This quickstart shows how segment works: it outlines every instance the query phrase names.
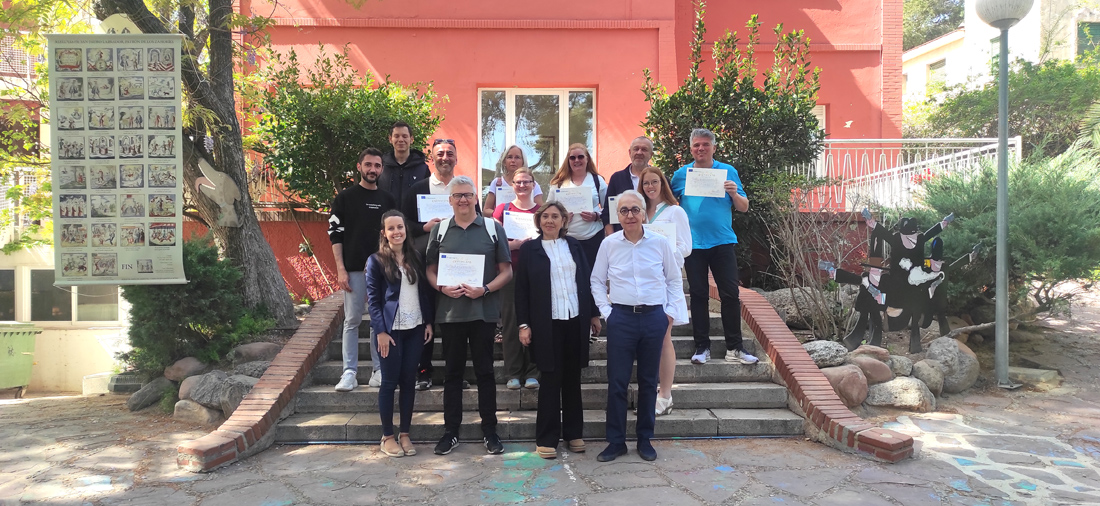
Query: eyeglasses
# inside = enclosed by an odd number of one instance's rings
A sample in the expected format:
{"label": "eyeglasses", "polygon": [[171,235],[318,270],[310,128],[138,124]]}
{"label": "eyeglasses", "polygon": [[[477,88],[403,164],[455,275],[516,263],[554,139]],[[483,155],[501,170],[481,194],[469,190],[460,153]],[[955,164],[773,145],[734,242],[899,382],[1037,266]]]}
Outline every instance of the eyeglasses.
{"label": "eyeglasses", "polygon": [[433,147],[437,145],[442,143],[446,143],[456,147],[455,140],[451,139],[437,139],[439,138],[433,140]]}
{"label": "eyeglasses", "polygon": [[532,181],[513,181],[513,186],[527,186],[532,185],[535,183]]}
{"label": "eyeglasses", "polygon": [[449,196],[453,199],[457,201],[465,199],[466,200],[474,200],[475,194],[471,192],[467,193],[453,193]]}
{"label": "eyeglasses", "polygon": [[571,155],[567,157],[570,161],[583,160],[587,157],[584,155]]}
{"label": "eyeglasses", "polygon": [[651,181],[646,181],[642,182],[642,186],[645,187],[654,186],[658,186],[662,185],[660,180],[653,180]]}
{"label": "eyeglasses", "polygon": [[639,207],[635,206],[628,208],[620,208],[618,211],[619,215],[623,216],[627,216],[632,214],[635,215],[640,215],[644,211]]}

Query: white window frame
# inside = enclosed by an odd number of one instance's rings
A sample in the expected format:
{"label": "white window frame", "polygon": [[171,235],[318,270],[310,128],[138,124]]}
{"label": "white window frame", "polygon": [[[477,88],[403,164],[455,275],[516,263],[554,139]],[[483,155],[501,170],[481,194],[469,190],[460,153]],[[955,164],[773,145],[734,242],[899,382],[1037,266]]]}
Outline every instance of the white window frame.
{"label": "white window frame", "polygon": [[593,136],[591,154],[594,159],[598,159],[597,151],[598,99],[597,89],[588,87],[562,88],[517,88],[486,87],[477,89],[477,158],[478,162],[477,179],[478,189],[486,186],[482,181],[482,167],[490,167],[495,166],[497,160],[482,160],[481,148],[483,119],[482,114],[482,93],[488,91],[505,91],[505,150],[509,146],[516,144],[514,127],[515,123],[514,102],[516,95],[559,95],[559,139],[563,139],[559,144],[559,161],[564,160],[568,153],[569,115],[568,106],[569,92],[591,92],[593,97],[592,128]]}
{"label": "white window frame", "polygon": [[43,266],[18,266],[14,267],[4,267],[3,270],[15,269],[15,323],[33,323],[40,327],[57,327],[78,328],[101,327],[114,327],[128,325],[128,319],[129,307],[121,295],[121,288],[118,289],[118,312],[116,320],[87,321],[78,321],[78,306],[77,306],[79,286],[61,287],[62,289],[70,292],[70,301],[71,315],[70,320],[32,320],[31,297],[31,281],[32,271],[50,271],[54,269]]}

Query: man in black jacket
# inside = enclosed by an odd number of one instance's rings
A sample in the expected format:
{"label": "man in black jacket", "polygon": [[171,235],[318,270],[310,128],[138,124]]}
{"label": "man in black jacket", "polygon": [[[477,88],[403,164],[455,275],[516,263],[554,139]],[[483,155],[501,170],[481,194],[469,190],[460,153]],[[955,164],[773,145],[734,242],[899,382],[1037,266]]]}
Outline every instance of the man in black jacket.
{"label": "man in black jacket", "polygon": [[606,201],[602,203],[603,208],[602,217],[605,229],[605,236],[621,230],[621,226],[610,222],[610,212],[614,211],[609,204],[611,198],[617,196],[627,190],[638,190],[638,181],[642,170],[648,166],[654,150],[652,141],[646,137],[640,136],[633,140],[629,149],[631,163],[625,168],[612,174],[609,180],[606,195]]}
{"label": "man in black jacket", "polygon": [[397,203],[403,203],[406,192],[413,184],[430,176],[430,172],[423,153],[410,150],[413,140],[410,126],[402,121],[397,121],[392,126],[389,141],[393,147],[393,151],[383,156],[383,171],[378,180],[378,187],[391,194]]}

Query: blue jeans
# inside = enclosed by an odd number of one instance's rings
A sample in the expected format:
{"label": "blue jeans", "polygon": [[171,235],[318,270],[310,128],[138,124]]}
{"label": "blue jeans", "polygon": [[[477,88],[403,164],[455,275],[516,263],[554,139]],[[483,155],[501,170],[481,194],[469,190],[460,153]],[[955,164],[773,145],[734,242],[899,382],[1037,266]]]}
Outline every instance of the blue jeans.
{"label": "blue jeans", "polygon": [[419,360],[424,344],[425,327],[423,324],[409,330],[393,330],[390,334],[394,342],[390,347],[387,357],[379,357],[382,374],[382,382],[378,397],[380,418],[384,436],[393,435],[393,411],[395,390],[400,387],[399,405],[400,409],[400,433],[407,433],[410,427],[415,396],[415,385]]}
{"label": "blue jeans", "polygon": [[704,249],[693,249],[690,256],[685,259],[685,269],[689,285],[690,305],[690,314],[696,350],[710,348],[709,278],[708,272],[713,275],[719,294],[722,320],[727,350],[743,350],[743,338],[741,330],[741,306],[739,298],[739,276],[735,242]]}
{"label": "blue jeans", "polygon": [[639,440],[651,439],[654,433],[659,364],[665,333],[669,326],[668,317],[660,307],[644,313],[633,313],[614,307],[607,321],[607,360],[608,394],[606,413],[606,440],[610,443],[625,443],[627,396],[632,367],[637,359],[637,373],[638,391],[636,435]]}
{"label": "blue jeans", "polygon": [[[352,289],[351,292],[344,291],[344,302],[345,314],[342,349],[344,371],[351,370],[357,372],[358,368],[359,342],[359,330],[364,312],[366,299],[366,279],[363,271],[348,272],[348,282]],[[372,372],[379,368],[379,359],[376,338],[371,328],[370,336],[372,367]]]}

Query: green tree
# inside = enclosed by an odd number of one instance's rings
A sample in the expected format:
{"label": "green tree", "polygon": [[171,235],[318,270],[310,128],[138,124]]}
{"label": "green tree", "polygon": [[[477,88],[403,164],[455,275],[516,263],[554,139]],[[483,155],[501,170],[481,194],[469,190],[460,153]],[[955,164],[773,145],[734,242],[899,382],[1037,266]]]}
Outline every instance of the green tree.
{"label": "green tree", "polygon": [[699,2],[696,7],[696,22],[690,48],[689,75],[676,91],[669,93],[653,80],[649,70],[645,69],[644,95],[651,107],[642,125],[656,146],[653,164],[670,173],[691,160],[688,137],[692,129],[701,127],[711,129],[717,137],[715,158],[737,168],[754,211],[748,213],[734,213],[734,228],[744,240],[740,241],[739,261],[744,266],[751,265],[747,247],[755,242],[767,247],[771,241],[766,224],[775,219],[776,206],[769,201],[769,196],[782,195],[770,186],[783,185],[787,198],[794,187],[804,183],[785,176],[790,168],[812,162],[821,150],[824,133],[813,113],[819,88],[819,69],[809,67],[809,41],[801,30],[784,33],[782,24],[773,29],[777,39],[772,67],[760,75],[755,50],[759,42],[759,22],[754,14],[747,23],[748,38],[743,43],[736,33],[728,31],[714,43],[713,56],[716,71],[709,84],[700,73],[705,27],[705,3]]}
{"label": "green tree", "polygon": [[964,0],[905,0],[903,8],[903,49],[908,50],[912,48],[958,29],[964,20]]}
{"label": "green tree", "polygon": [[409,124],[413,133],[413,150],[424,150],[426,137],[437,129],[443,117],[437,114],[439,102],[430,84],[406,86],[387,80],[378,83],[368,71],[361,74],[350,65],[346,46],[341,53],[330,56],[322,49],[314,67],[303,71],[293,50],[286,54],[271,53],[265,72],[256,75],[256,86],[246,87],[259,92],[246,96],[256,107],[259,119],[255,137],[249,139],[249,147],[265,155],[264,159],[293,193],[313,209],[325,209],[337,192],[353,184],[357,178],[355,167],[359,153],[365,146],[386,147],[393,122],[401,120]]}

